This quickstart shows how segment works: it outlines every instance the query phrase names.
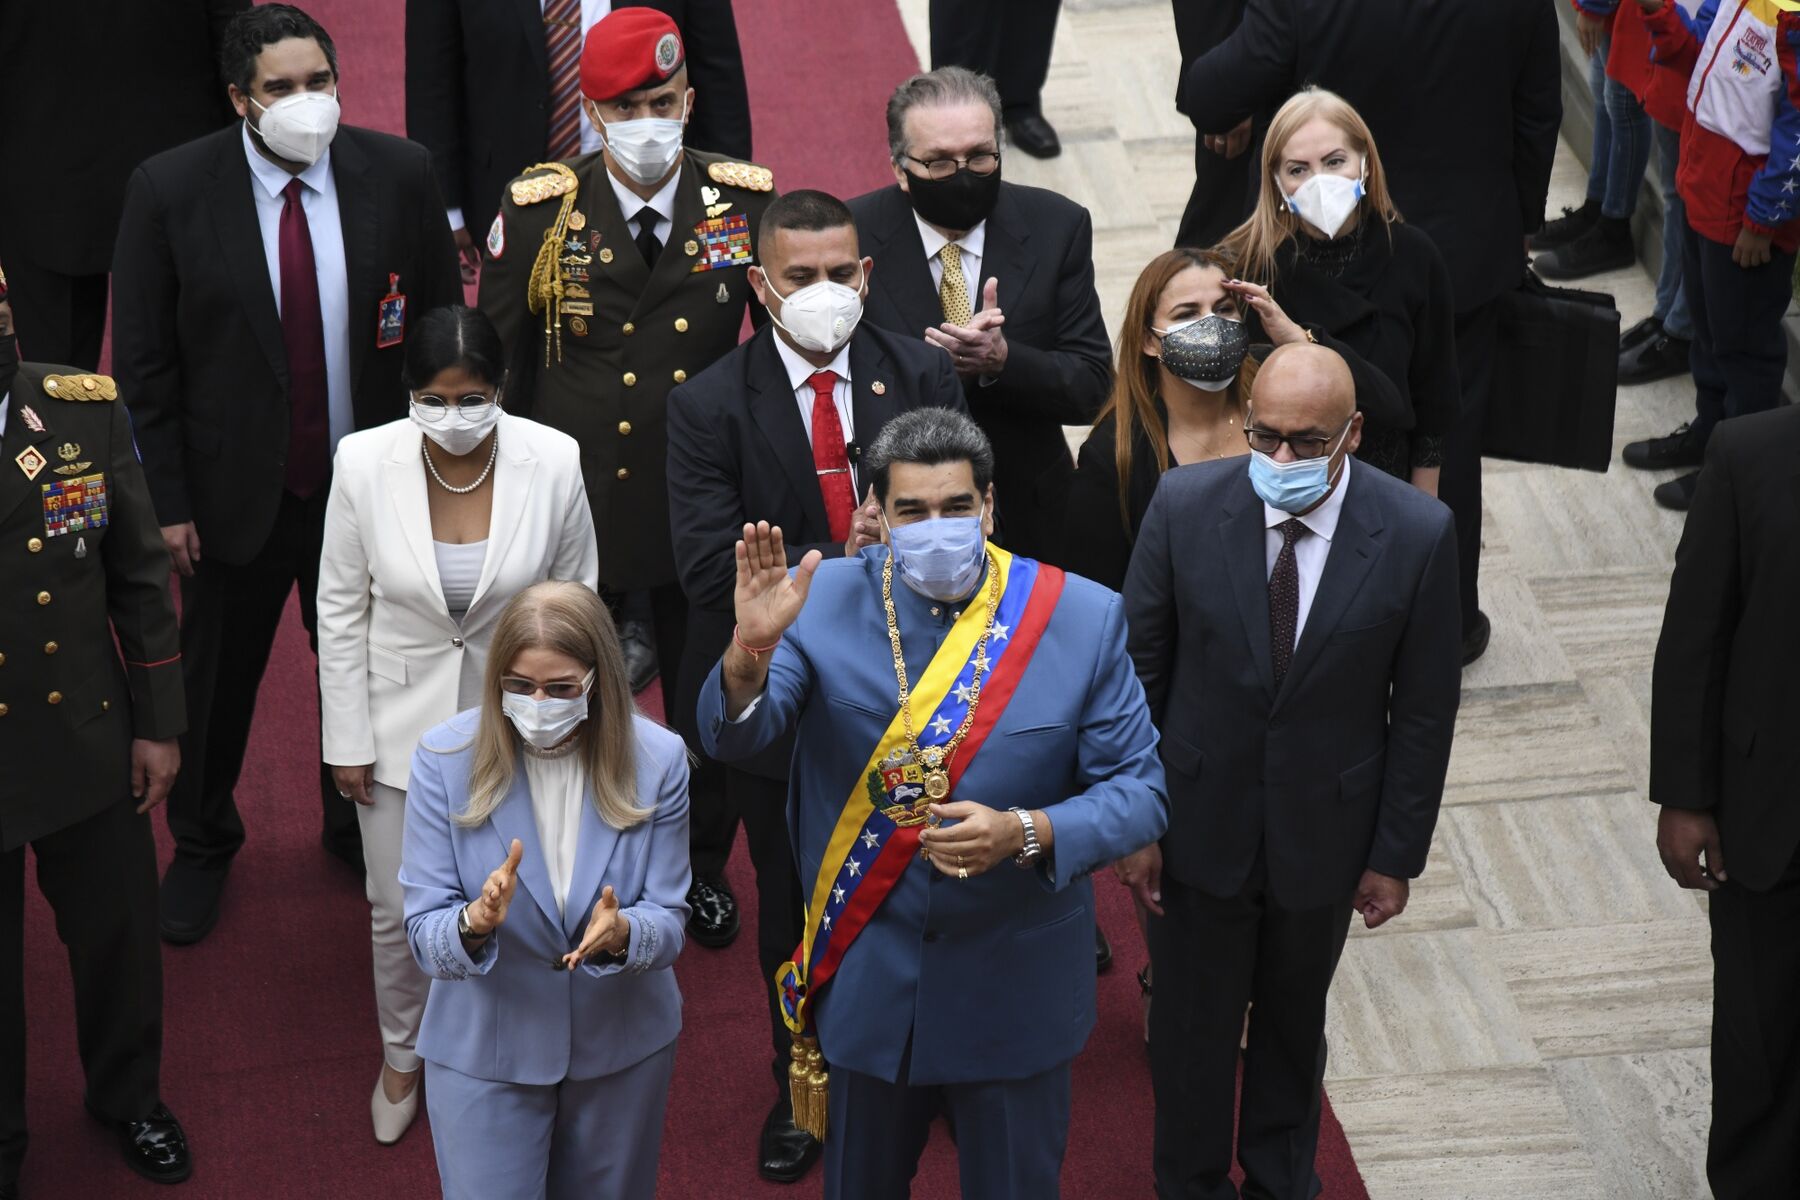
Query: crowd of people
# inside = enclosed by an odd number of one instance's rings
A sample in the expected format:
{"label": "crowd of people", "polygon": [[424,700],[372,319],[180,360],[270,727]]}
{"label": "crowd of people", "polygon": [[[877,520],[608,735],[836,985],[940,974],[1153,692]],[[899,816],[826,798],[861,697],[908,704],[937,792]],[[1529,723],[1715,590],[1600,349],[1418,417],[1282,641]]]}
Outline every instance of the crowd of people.
{"label": "crowd of people", "polygon": [[[1056,5],[932,3],[932,69],[898,82],[886,105],[888,186],[852,199],[791,187],[754,160],[741,52],[729,0],[618,4],[541,0],[541,25],[479,6],[408,0],[405,139],[341,123],[337,46],[301,8],[236,0],[153,24],[190,65],[214,49],[218,83],[176,78],[158,128],[130,129],[104,253],[55,242],[55,215],[0,202],[0,535],[18,580],[0,604],[0,733],[65,750],[75,781],[11,769],[0,792],[0,1200],[17,1200],[24,1150],[23,872],[28,843],[70,959],[88,1104],[142,1176],[177,1183],[193,1171],[185,1131],[160,1098],[161,940],[202,943],[219,920],[245,830],[235,802],[257,695],[291,590],[318,660],[321,843],[366,880],[380,1061],[369,1103],[374,1138],[398,1143],[425,1106],[446,1197],[652,1196],[682,1011],[673,966],[689,940],[718,949],[741,932],[725,869],[741,822],[755,880],[757,969],[740,998],[768,1013],[770,1078],[756,1168],[783,1183],[821,1166],[828,1198],[905,1197],[934,1119],[952,1123],[964,1196],[1055,1196],[1069,1128],[1072,1076],[1113,950],[1095,924],[1094,876],[1115,875],[1137,904],[1156,1123],[1148,1176],[1164,1198],[1262,1196],[1314,1194],[1328,990],[1351,925],[1396,919],[1425,864],[1448,769],[1463,670],[1488,648],[1480,603],[1481,434],[1500,347],[1498,305],[1526,271],[1571,280],[1633,262],[1630,223],[1654,140],[1665,190],[1665,249],[1655,311],[1620,342],[1622,384],[1693,371],[1696,419],[1622,453],[1628,466],[1694,469],[1655,492],[1688,518],[1656,665],[1651,794],[1670,875],[1711,895],[1717,982],[1711,1182],[1719,1197],[1766,1197],[1787,1184],[1800,1134],[1800,988],[1787,921],[1800,894],[1800,807],[1786,802],[1794,645],[1793,409],[1778,411],[1795,252],[1800,20],[1766,0],[1574,0],[1598,112],[1586,203],[1543,222],[1560,116],[1558,22],[1550,0],[1422,7],[1395,0],[1176,3],[1197,178],[1176,245],[1142,267],[1109,343],[1085,208],[1004,176],[1006,154],[1061,152],[1040,104]],[[175,854],[158,886],[148,812],[164,802]],[[0,162],[42,148],[0,116]],[[112,376],[97,375],[111,273]],[[666,725],[633,701],[660,676]]]}

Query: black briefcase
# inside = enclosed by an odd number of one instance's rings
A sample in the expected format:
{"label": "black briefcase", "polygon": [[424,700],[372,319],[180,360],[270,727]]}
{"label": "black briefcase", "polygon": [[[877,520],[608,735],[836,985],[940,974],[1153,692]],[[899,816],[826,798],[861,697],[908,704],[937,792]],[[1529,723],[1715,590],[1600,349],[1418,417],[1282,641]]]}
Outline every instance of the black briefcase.
{"label": "black briefcase", "polygon": [[1548,286],[1528,268],[1521,286],[1499,298],[1497,346],[1493,391],[1489,398],[1482,445],[1484,455],[1523,462],[1605,472],[1611,462],[1621,319],[1611,294]]}

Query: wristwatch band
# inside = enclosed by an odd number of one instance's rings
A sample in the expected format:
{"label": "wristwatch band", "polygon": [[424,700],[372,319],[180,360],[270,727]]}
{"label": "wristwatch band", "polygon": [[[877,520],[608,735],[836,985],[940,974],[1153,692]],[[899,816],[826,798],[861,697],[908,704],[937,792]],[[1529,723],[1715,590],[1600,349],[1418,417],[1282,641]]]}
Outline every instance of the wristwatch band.
{"label": "wristwatch band", "polygon": [[1043,852],[1038,838],[1034,819],[1029,811],[1019,807],[1008,809],[1020,819],[1024,834],[1024,845],[1013,861],[1018,867],[1027,868],[1033,865]]}
{"label": "wristwatch band", "polygon": [[460,937],[466,940],[475,942],[484,941],[489,934],[478,934],[473,931],[468,921],[467,915],[468,905],[465,904],[459,911],[457,919],[457,931]]}

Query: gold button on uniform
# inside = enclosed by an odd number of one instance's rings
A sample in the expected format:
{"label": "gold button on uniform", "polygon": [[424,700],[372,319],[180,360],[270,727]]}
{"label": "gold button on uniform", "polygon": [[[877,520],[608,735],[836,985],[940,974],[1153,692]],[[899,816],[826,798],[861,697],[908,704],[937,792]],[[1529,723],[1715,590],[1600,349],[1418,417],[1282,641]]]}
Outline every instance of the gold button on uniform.
{"label": "gold button on uniform", "polygon": [[673,381],[678,384],[685,382],[687,375],[685,370],[678,369],[673,372]]}
{"label": "gold button on uniform", "polygon": [[110,700],[103,700],[101,707],[103,712],[110,710]]}
{"label": "gold button on uniform", "polygon": [[0,653],[0,666],[4,666],[6,659],[5,653]]}
{"label": "gold button on uniform", "polygon": [[630,476],[630,472],[628,468],[620,467],[616,473],[616,477],[621,480],[627,480]]}
{"label": "gold button on uniform", "polygon": [[60,704],[63,698],[61,691],[51,691],[47,698],[49,704],[53,705]]}
{"label": "gold button on uniform", "polygon": [[618,433],[622,436],[626,436],[630,435],[632,431],[632,427],[629,421],[621,421],[618,425]]}
{"label": "gold button on uniform", "polygon": [[689,329],[688,321],[684,318],[677,318],[674,322],[674,327],[677,332],[685,332]]}
{"label": "gold button on uniform", "polygon": [[625,386],[630,387],[635,386],[637,378],[634,372],[626,372],[623,376],[622,381]]}
{"label": "gold button on uniform", "polygon": [[0,703],[0,717],[3,717],[7,715],[9,711],[9,706],[4,703]]}
{"label": "gold button on uniform", "polygon": [[632,335],[635,331],[635,324],[631,322],[626,322],[622,328],[622,332],[627,336]]}
{"label": "gold button on uniform", "polygon": [[45,644],[44,649],[45,654],[50,655],[56,654],[59,648],[59,644],[53,640]]}
{"label": "gold button on uniform", "polygon": [[42,540],[36,537],[31,537],[27,543],[27,548],[29,552],[34,554],[40,552],[43,547]]}
{"label": "gold button on uniform", "polygon": [[39,605],[48,605],[52,600],[51,594],[47,591],[40,591],[37,595],[36,600]]}

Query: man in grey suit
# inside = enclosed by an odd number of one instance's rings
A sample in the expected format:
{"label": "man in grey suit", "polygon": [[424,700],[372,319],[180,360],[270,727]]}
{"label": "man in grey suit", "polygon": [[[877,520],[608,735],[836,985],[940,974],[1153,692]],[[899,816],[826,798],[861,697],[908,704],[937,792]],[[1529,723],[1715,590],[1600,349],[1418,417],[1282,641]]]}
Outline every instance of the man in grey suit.
{"label": "man in grey suit", "polygon": [[1400,914],[1425,861],[1448,765],[1460,683],[1457,545],[1451,512],[1434,498],[1351,461],[1362,431],[1350,372],[1336,352],[1312,344],[1277,349],[1256,378],[1245,428],[1252,455],[1176,469],[1165,476],[1143,522],[1124,589],[1131,654],[1160,734],[1172,812],[1166,837],[1118,864],[1118,873],[1152,914],[1150,942],[1157,992],[1149,1019],[1156,1112],[1154,1162],[1157,1191],[1166,1200],[1237,1200],[1232,1181],[1234,1084],[1246,1006],[1251,1005],[1237,1144],[1247,1195],[1303,1200],[1319,1190],[1313,1166],[1326,1047],[1323,1034],[1326,994],[1355,911],[1373,928]]}

